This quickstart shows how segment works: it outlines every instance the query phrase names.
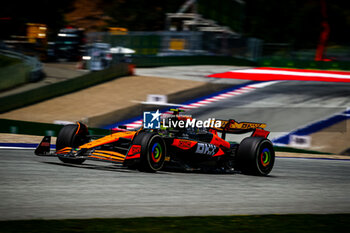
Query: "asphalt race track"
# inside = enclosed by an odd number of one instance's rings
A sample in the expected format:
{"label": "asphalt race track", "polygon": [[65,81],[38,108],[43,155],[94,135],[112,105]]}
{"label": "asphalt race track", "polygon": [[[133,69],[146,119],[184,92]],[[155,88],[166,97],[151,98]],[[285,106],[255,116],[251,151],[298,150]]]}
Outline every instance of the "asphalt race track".
{"label": "asphalt race track", "polygon": [[[288,82],[279,82],[272,85],[261,88],[245,94],[232,97],[225,100],[210,104],[205,107],[191,110],[186,112],[194,117],[205,120],[209,118],[224,119],[234,119],[238,121],[247,121],[265,123],[267,124],[266,130],[271,130],[270,139],[277,137],[300,127],[323,119],[332,115],[346,110],[350,102],[350,83],[333,83],[311,82],[290,81]],[[236,140],[243,137],[228,136],[228,140]],[[337,130],[345,130],[345,123],[343,128]]]}
{"label": "asphalt race track", "polygon": [[205,174],[162,172],[154,174],[148,174],[122,168],[115,164],[89,161],[82,165],[67,165],[62,163],[56,158],[34,156],[33,150],[9,150],[1,149],[0,154],[0,219],[45,219],[121,217],[160,216],[224,215],[245,214],[306,213],[342,213],[350,211],[350,161],[334,160],[278,158],[270,177],[258,177],[235,174],[226,175],[220,174]]}

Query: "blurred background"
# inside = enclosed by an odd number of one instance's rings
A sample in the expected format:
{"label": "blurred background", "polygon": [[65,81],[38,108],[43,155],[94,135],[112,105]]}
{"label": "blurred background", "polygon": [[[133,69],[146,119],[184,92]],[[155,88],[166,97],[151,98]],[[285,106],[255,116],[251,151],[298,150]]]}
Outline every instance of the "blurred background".
{"label": "blurred background", "polygon": [[[66,0],[48,0],[22,1],[14,0],[3,2],[0,12],[0,30],[1,47],[8,47],[22,51],[28,55],[36,56],[43,61],[50,61],[62,59],[77,61],[82,59],[84,55],[92,55],[91,47],[97,47],[101,51],[109,51],[113,47],[122,47],[129,48],[135,51],[134,56],[197,55],[210,55],[231,56],[256,61],[262,58],[278,58],[303,60],[350,61],[350,1],[304,0],[287,0],[282,2],[277,0],[264,1],[260,0],[223,0],[219,2],[207,0],[192,0],[186,1],[164,0],[145,1],[135,0],[99,0],[95,1],[81,0],[70,1]],[[92,45],[97,42],[106,44]]]}

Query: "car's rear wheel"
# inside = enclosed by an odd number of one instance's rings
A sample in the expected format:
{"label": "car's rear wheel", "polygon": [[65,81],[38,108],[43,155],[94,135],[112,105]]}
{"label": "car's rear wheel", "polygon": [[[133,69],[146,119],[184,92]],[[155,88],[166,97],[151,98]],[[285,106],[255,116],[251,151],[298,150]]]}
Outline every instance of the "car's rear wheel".
{"label": "car's rear wheel", "polygon": [[[65,125],[60,131],[57,137],[56,144],[56,151],[57,151],[66,147],[76,148],[83,144],[87,142],[87,137],[88,133],[87,128],[84,124],[80,123],[79,124],[75,124]],[[84,159],[77,159],[58,157],[61,161],[65,163],[77,164],[81,164],[86,160]]]}
{"label": "car's rear wheel", "polygon": [[275,159],[275,153],[271,141],[265,138],[257,137],[250,137],[243,139],[238,148],[236,159],[236,163],[235,168],[241,171],[245,174],[257,175],[264,176],[268,175],[271,171],[274,165]]}
{"label": "car's rear wheel", "polygon": [[137,135],[136,141],[138,142],[135,142],[141,145],[141,151],[140,162],[137,168],[141,171],[150,172],[154,172],[158,171],[162,169],[165,161],[166,151],[166,146],[164,141],[162,137],[155,133],[143,132]]}

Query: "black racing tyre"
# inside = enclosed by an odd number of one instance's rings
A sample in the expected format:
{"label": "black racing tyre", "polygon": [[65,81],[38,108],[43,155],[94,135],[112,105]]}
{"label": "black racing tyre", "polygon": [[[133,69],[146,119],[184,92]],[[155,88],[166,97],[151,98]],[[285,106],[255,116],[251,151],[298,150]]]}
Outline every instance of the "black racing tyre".
{"label": "black racing tyre", "polygon": [[136,139],[135,139],[134,143],[137,144],[141,145],[141,154],[140,163],[138,166],[138,170],[146,172],[154,172],[158,171],[162,169],[165,161],[166,153],[166,146],[164,141],[162,137],[155,133],[146,132],[142,132],[138,134]]}
{"label": "black racing tyre", "polygon": [[[82,124],[80,126],[85,128],[81,129],[78,124],[71,124],[69,125],[65,125],[60,131],[57,137],[56,144],[56,151],[66,147],[70,147],[74,148],[78,147],[86,142],[87,142],[87,138],[88,132],[86,126]],[[65,163],[77,164],[81,164],[86,160],[84,159],[74,159],[58,157],[61,161]]]}
{"label": "black racing tyre", "polygon": [[271,171],[274,165],[275,159],[275,153],[271,141],[265,138],[259,137],[250,137],[243,139],[238,148],[235,168],[245,174],[264,176],[268,175]]}

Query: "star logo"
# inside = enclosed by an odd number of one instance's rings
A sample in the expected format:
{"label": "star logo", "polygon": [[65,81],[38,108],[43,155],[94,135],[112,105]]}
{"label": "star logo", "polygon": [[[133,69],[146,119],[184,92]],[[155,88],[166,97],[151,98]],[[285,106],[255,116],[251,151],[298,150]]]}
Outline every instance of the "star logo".
{"label": "star logo", "polygon": [[156,112],[144,112],[143,117],[143,124],[144,128],[149,129],[159,129],[160,127],[160,118],[161,114],[158,109]]}
{"label": "star logo", "polygon": [[159,108],[155,113],[151,113],[151,114],[153,117],[151,121],[152,122],[160,117],[161,115],[159,112]]}

